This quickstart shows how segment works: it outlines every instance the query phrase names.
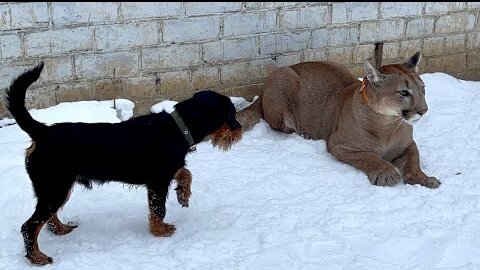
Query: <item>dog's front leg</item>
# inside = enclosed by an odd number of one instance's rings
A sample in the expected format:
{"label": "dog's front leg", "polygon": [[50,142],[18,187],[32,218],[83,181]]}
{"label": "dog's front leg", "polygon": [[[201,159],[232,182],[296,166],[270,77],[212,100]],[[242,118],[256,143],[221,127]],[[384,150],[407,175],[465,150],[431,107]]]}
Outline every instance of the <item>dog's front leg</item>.
{"label": "dog's front leg", "polygon": [[417,147],[415,142],[412,142],[406,149],[404,153],[393,161],[393,164],[399,168],[403,175],[405,183],[413,185],[418,184],[430,188],[438,188],[441,183],[434,177],[429,177],[423,173],[420,167],[419,154]]}
{"label": "dog's front leg", "polygon": [[149,225],[151,233],[155,236],[160,237],[167,237],[173,235],[175,231],[175,226],[171,224],[165,223],[163,221],[166,214],[166,209],[165,204],[168,191],[168,185],[167,188],[158,188],[148,187],[148,193],[149,215]]}

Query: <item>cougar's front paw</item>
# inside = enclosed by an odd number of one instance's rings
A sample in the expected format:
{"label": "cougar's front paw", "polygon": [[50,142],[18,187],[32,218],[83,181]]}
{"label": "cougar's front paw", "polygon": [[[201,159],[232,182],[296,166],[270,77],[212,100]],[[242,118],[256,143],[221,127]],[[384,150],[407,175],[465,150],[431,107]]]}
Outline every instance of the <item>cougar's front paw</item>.
{"label": "cougar's front paw", "polygon": [[373,173],[369,174],[368,177],[371,183],[371,184],[381,186],[393,186],[400,182],[401,180],[401,175],[394,169],[386,169],[388,170],[383,170]]}
{"label": "cougar's front paw", "polygon": [[434,177],[428,177],[424,178],[419,178],[421,179],[413,178],[405,180],[405,183],[407,184],[416,185],[414,184],[419,184],[428,188],[434,189],[438,188],[441,184],[441,182]]}

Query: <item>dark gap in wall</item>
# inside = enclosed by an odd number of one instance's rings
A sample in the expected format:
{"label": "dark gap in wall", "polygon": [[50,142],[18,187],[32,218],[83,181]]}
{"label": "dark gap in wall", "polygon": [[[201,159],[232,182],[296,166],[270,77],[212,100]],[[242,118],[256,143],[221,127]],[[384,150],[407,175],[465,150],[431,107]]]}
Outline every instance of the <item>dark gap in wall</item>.
{"label": "dark gap in wall", "polygon": [[377,69],[381,67],[382,65],[383,47],[383,43],[375,43],[375,48],[374,52],[375,64]]}

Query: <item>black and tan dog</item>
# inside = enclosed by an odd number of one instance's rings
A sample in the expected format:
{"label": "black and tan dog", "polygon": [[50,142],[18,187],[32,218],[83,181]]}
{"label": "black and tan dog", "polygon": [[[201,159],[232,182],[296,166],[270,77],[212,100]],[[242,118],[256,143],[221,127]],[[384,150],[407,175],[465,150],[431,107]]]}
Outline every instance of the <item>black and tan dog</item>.
{"label": "black and tan dog", "polygon": [[186,155],[191,147],[210,134],[213,144],[224,150],[228,150],[233,144],[241,139],[241,127],[235,118],[236,110],[228,97],[211,91],[196,92],[193,97],[175,105],[175,111],[171,114],[164,112],[137,117],[120,123],[60,123],[48,126],[33,119],[25,107],[24,102],[27,88],[37,80],[43,68],[43,63],[17,77],[9,88],[6,99],[8,108],[20,127],[32,138],[32,144],[26,151],[25,163],[37,200],[36,208],[32,216],[21,226],[27,257],[32,263],[41,265],[51,263],[52,259],[39,250],[37,238],[42,227],[46,222],[53,233],[61,235],[71,232],[75,227],[69,224],[64,224],[58,219],[57,212],[67,201],[71,190],[75,182],[82,184],[91,189],[92,181],[102,183],[109,181],[116,181],[136,185],[145,185],[148,189],[149,223],[151,233],[155,236],[171,236],[175,230],[175,226],[163,222],[166,212],[165,204],[170,183],[174,177],[178,183],[177,191],[179,204],[186,205],[190,194],[191,173],[184,168]]}

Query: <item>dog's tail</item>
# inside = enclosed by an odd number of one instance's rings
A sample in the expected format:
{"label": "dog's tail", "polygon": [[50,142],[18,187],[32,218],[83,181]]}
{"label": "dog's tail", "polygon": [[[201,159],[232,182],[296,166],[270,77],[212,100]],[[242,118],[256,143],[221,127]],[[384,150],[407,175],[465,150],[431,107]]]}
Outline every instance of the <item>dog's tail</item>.
{"label": "dog's tail", "polygon": [[45,130],[47,126],[33,119],[27,110],[25,106],[25,101],[26,91],[30,85],[36,81],[39,77],[42,70],[44,66],[43,60],[39,65],[32,69],[25,72],[14,80],[7,91],[6,100],[6,104],[8,109],[18,124],[20,128],[30,135],[33,138],[37,137]]}
{"label": "dog's tail", "polygon": [[263,95],[260,95],[254,102],[253,104],[239,112],[238,112],[236,116],[237,120],[242,126],[243,131],[246,131],[251,129],[257,123],[259,123],[261,117],[262,119],[263,117],[263,110],[262,99]]}

